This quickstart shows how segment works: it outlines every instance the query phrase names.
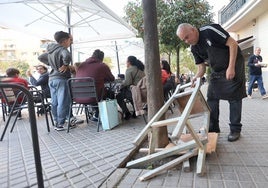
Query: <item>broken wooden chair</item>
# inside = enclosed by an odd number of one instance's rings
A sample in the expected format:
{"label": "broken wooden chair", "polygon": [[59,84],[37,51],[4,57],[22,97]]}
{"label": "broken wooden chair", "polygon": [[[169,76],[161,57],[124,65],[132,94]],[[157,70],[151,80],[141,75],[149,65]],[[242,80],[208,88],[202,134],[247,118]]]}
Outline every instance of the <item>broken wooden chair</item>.
{"label": "broken wooden chair", "polygon": [[[166,170],[168,170],[187,160],[192,157],[197,155],[197,162],[196,173],[201,176],[205,174],[205,166],[206,148],[208,140],[208,132],[210,113],[209,108],[200,90],[201,84],[200,78],[199,80],[198,78],[193,88],[191,83],[183,85],[178,85],[174,93],[169,99],[147,124],[146,126],[136,138],[134,142],[135,146],[140,146],[142,141],[149,135],[149,147],[144,149],[148,151],[148,155],[135,160],[133,160],[127,163],[126,167],[131,168],[139,167],[141,165],[146,164],[172,156],[178,156],[175,159],[144,174],[140,178],[141,181],[149,179],[157,175]],[[166,148],[155,148],[156,138],[154,131],[158,128],[164,126],[170,126],[174,126],[170,139],[174,146]],[[161,120],[160,119],[166,112],[170,106],[175,100],[178,104],[180,113],[178,117]],[[200,117],[203,118],[202,125],[198,132],[196,131],[191,123],[190,118]],[[182,141],[181,137],[185,128],[192,138],[190,141]]]}

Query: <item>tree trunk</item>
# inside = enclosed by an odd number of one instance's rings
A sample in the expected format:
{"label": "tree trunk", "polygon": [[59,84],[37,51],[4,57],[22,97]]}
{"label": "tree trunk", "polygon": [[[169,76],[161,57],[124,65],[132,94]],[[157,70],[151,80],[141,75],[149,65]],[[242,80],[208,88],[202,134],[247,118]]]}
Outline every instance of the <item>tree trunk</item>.
{"label": "tree trunk", "polygon": [[[148,119],[150,119],[157,113],[164,103],[163,88],[161,81],[161,73],[160,60],[159,47],[158,38],[157,23],[156,0],[142,0],[143,9],[144,17],[144,35],[145,57],[145,63],[147,80],[147,92],[148,114]],[[168,136],[167,127],[163,127],[156,130],[156,132],[158,143],[156,143],[156,147],[165,147],[168,143]]]}
{"label": "tree trunk", "polygon": [[176,64],[177,66],[176,75],[178,79],[180,76],[180,48],[181,47],[177,46],[176,51],[177,58],[176,59]]}

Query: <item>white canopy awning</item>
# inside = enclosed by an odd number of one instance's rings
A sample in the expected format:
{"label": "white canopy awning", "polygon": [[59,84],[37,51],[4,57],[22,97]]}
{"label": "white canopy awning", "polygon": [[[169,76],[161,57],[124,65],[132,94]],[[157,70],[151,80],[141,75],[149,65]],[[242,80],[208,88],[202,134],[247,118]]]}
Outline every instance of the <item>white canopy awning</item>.
{"label": "white canopy awning", "polygon": [[74,45],[87,42],[109,40],[126,38],[135,37],[136,33],[135,29],[130,26],[101,2],[98,0],[0,0],[0,26],[2,26],[17,30],[23,31],[42,38],[43,39],[54,40],[53,36],[55,32],[60,30],[72,33],[74,37]]}

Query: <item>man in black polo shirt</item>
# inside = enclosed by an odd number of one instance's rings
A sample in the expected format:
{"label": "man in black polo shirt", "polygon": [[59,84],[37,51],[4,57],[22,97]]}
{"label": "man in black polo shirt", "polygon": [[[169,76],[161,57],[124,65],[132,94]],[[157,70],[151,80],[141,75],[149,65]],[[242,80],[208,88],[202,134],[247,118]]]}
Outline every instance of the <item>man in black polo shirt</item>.
{"label": "man in black polo shirt", "polygon": [[220,132],[219,123],[219,99],[228,100],[230,107],[229,123],[230,127],[230,133],[228,136],[228,141],[235,141],[239,139],[242,125],[241,123],[242,99],[246,96],[244,59],[241,53],[241,51],[236,41],[218,24],[211,24],[198,29],[190,24],[184,23],[179,25],[176,34],[180,39],[191,46],[191,51],[195,59],[195,62],[198,66],[198,71],[192,82],[194,83],[198,77],[202,78],[206,71],[206,63],[208,63],[211,68],[211,72],[207,96],[207,101],[211,110],[210,119],[209,132]]}

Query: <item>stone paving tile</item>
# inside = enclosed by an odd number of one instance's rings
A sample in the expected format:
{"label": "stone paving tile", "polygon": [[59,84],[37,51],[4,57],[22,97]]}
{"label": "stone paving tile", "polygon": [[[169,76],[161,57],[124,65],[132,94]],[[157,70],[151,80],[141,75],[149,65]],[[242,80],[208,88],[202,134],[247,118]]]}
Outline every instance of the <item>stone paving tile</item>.
{"label": "stone paving tile", "polygon": [[167,176],[164,181],[163,186],[166,187],[178,187],[178,183],[179,183],[178,179],[178,175],[177,177],[173,176]]}
{"label": "stone paving tile", "polygon": [[49,183],[51,187],[63,187],[71,185],[71,182],[67,181],[66,182],[66,177],[62,175],[60,176],[58,176],[50,179]]}
{"label": "stone paving tile", "polygon": [[181,187],[193,187],[193,179],[191,178],[185,178],[181,177],[179,181],[179,182],[178,186]]}
{"label": "stone paving tile", "polygon": [[[112,172],[118,165],[121,161],[117,160],[122,160],[133,146],[130,143],[138,133],[138,129],[127,132],[134,136],[130,136],[126,133],[120,135],[115,133],[112,140],[110,138],[109,132],[103,132],[97,133],[95,127],[93,133],[86,134],[85,131],[91,131],[88,126],[84,126],[86,130],[70,130],[78,132],[77,136],[73,131],[70,135],[65,132],[55,132],[52,128],[50,133],[46,133],[46,126],[39,130],[40,146],[45,183],[49,187],[96,187],[102,183]],[[13,133],[8,136],[6,136],[7,142],[11,142],[17,147],[13,147],[8,153],[7,144],[5,149],[2,144],[0,149],[5,151],[1,152],[1,156],[5,155],[5,157],[1,157],[0,163],[7,164],[7,161],[10,161],[10,168],[16,176],[21,176],[18,169],[22,168],[25,173],[24,165],[28,164],[27,171],[32,171],[34,167],[32,149],[28,133],[28,138],[20,137],[30,142],[21,147],[22,140],[16,138],[16,128]],[[82,169],[89,164],[93,168],[85,172],[80,171],[77,176],[67,176],[77,169]],[[5,183],[7,176],[1,175],[0,183],[6,187],[8,187],[8,183]],[[29,132],[29,127],[26,123],[24,127],[20,127],[20,131]],[[30,153],[28,153],[23,155],[25,162],[23,165],[22,161],[22,149]],[[129,143],[121,145],[121,137],[121,136],[128,135],[127,138],[123,138],[122,140]],[[26,186],[29,185],[33,187],[36,185],[36,180],[30,184],[25,180]],[[7,175],[7,166],[4,170],[4,165],[0,167],[2,172]],[[12,158],[6,160],[10,152]],[[72,183],[68,182],[68,177],[74,182]],[[141,125],[139,129],[140,131],[143,127]],[[107,145],[103,146],[106,141]],[[108,143],[110,139],[112,143]],[[16,184],[15,180],[13,184]]]}
{"label": "stone paving tile", "polygon": [[[267,126],[268,118],[267,113],[268,105],[268,101],[262,100],[258,98],[251,99],[244,99],[242,121],[243,125],[241,137],[239,141],[231,143],[227,141],[227,136],[229,132],[228,121],[228,103],[222,100],[220,104],[221,109],[220,118],[220,122],[221,132],[218,139],[217,149],[215,153],[207,155],[206,162],[207,173],[202,177],[197,176],[195,172],[196,168],[196,158],[191,161],[191,172],[184,172],[179,168],[165,172],[147,181],[140,181],[139,177],[149,170],[135,169],[128,170],[116,187],[154,188],[161,187],[169,188],[178,187],[191,187],[200,188],[207,187],[211,188],[215,187],[232,188],[236,187],[241,188],[261,188],[268,187],[268,131]],[[86,123],[79,125],[76,129],[72,129],[70,133],[54,131],[52,127],[50,133],[47,132],[43,116],[38,117],[38,125],[39,141],[42,160],[44,183],[45,187],[53,188],[64,187],[99,187],[105,180],[110,175],[133,148],[132,142],[145,125],[142,118],[132,119],[117,127],[110,131],[102,131],[98,132],[95,125],[86,125]],[[18,122],[12,134],[7,131],[4,139],[0,144],[0,182],[1,188],[18,187],[37,187],[34,162],[31,139],[31,132],[29,124],[27,120],[27,113],[23,112],[23,120]],[[3,123],[0,118],[0,132],[3,131]]]}
{"label": "stone paving tile", "polygon": [[[258,187],[255,183],[251,182],[240,182],[241,188],[257,188]],[[266,187],[268,186],[264,186],[263,188]],[[261,186],[260,188],[262,188]]]}
{"label": "stone paving tile", "polygon": [[73,183],[73,186],[72,187],[82,188],[95,187],[94,183],[90,182],[90,180],[86,179],[84,179],[81,181]]}
{"label": "stone paving tile", "polygon": [[224,182],[222,181],[213,180],[209,180],[209,187],[215,187],[220,188],[224,188]]}
{"label": "stone paving tile", "polygon": [[208,187],[208,180],[207,179],[195,178],[193,183],[193,187],[198,188],[203,188]]}

